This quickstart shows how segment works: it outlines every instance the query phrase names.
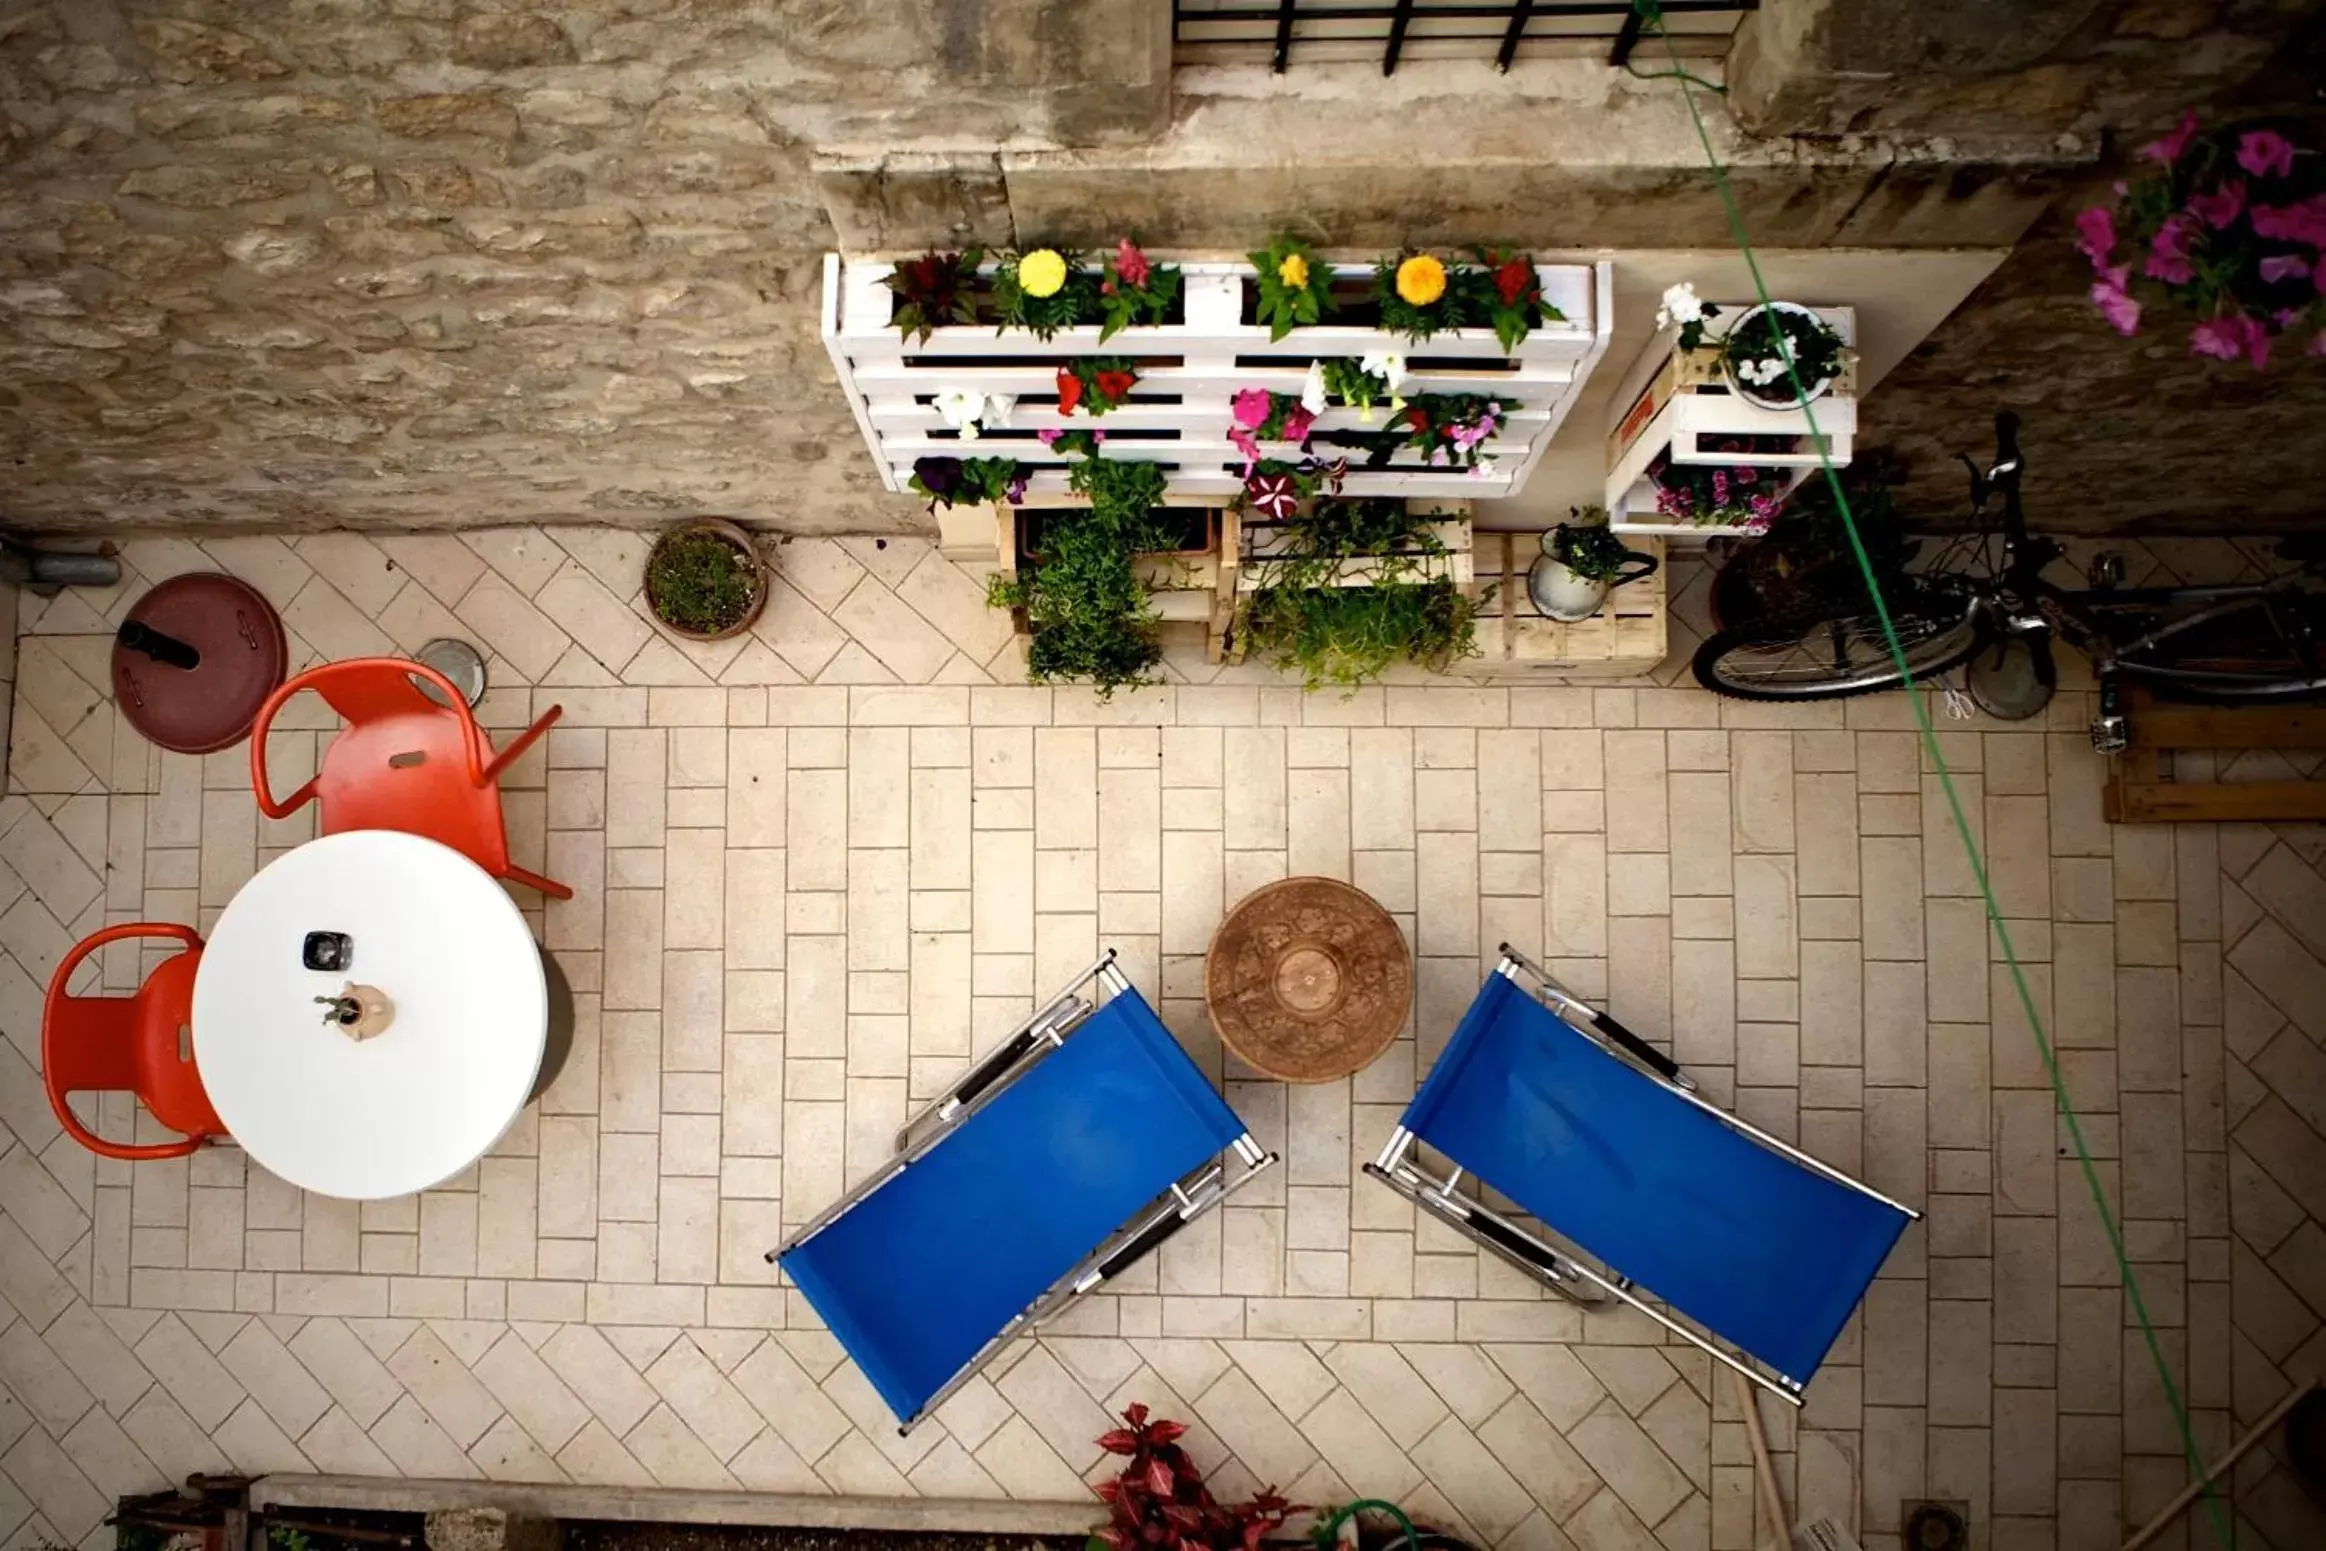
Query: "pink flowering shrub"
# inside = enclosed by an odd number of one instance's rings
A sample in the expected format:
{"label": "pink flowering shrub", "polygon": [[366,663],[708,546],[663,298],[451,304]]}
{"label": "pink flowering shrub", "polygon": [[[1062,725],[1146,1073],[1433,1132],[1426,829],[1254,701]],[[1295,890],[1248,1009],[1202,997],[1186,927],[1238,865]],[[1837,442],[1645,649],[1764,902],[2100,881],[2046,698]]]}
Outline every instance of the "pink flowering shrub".
{"label": "pink flowering shrub", "polygon": [[[1742,464],[1733,465],[1674,463],[1666,452],[1652,463],[1646,473],[1657,490],[1657,514],[1666,521],[1702,527],[1733,527],[1749,534],[1765,533],[1783,507],[1787,488],[1785,471]],[[1710,450],[1743,457],[1795,451],[1793,438],[1781,436],[1745,435],[1720,439]]]}
{"label": "pink flowering shrub", "polygon": [[2088,296],[2110,325],[2125,337],[2138,333],[2144,313],[2142,294],[2159,295],[2198,315],[2190,336],[2190,353],[2265,366],[2278,335],[2308,330],[2307,355],[2326,354],[2326,156],[2269,127],[2203,134],[2192,111],[2170,133],[2142,148],[2138,156],[2156,169],[2136,182],[2118,183],[2115,204],[2084,209],[2075,220],[2077,247],[2090,261],[2095,277]]}

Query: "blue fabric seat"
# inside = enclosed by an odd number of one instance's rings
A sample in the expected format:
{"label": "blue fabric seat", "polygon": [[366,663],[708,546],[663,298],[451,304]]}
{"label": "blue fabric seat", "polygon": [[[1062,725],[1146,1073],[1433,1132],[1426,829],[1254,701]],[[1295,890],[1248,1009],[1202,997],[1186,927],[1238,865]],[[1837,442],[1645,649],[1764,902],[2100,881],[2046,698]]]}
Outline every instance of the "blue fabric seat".
{"label": "blue fabric seat", "polygon": [[1806,1385],[1913,1214],[1746,1134],[1566,1022],[1505,972],[1489,977],[1403,1118],[1406,1130],[1509,1198],[1555,1233],[1775,1371],[1795,1388]]}
{"label": "blue fabric seat", "polygon": [[1183,1177],[1203,1167],[1246,1135],[1244,1127],[1133,988],[1123,981],[1112,997],[930,1147],[835,1218],[782,1251],[778,1260],[900,1421],[910,1424],[1017,1318]]}

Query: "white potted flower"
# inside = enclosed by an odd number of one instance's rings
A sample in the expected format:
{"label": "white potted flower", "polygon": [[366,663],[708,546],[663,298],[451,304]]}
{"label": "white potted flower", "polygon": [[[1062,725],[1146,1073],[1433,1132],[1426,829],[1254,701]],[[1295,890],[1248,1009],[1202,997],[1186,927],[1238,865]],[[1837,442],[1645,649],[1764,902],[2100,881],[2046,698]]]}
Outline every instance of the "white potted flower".
{"label": "white potted flower", "polygon": [[1775,410],[1794,409],[1829,393],[1840,372],[1844,347],[1839,333],[1813,309],[1793,302],[1773,302],[1747,310],[1729,330],[1723,343],[1723,364],[1734,392],[1755,406]]}

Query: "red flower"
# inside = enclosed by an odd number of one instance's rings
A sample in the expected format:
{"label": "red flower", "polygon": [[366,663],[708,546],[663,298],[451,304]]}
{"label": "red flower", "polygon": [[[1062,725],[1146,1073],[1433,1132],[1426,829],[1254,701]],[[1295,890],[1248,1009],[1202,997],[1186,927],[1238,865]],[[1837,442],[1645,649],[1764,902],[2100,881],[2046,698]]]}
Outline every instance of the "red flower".
{"label": "red flower", "polygon": [[1124,281],[1135,287],[1145,287],[1150,277],[1150,266],[1145,254],[1128,238],[1119,240],[1114,268]]}
{"label": "red flower", "polygon": [[1085,391],[1083,381],[1069,368],[1059,368],[1056,375],[1060,414],[1071,415],[1081,403]]}
{"label": "red flower", "polygon": [[1426,431],[1431,427],[1428,412],[1420,406],[1411,406],[1405,412],[1405,419],[1416,431]]}
{"label": "red flower", "polygon": [[1534,268],[1523,259],[1514,258],[1503,263],[1495,270],[1494,281],[1498,294],[1504,306],[1515,306],[1528,297],[1534,282]]}
{"label": "red flower", "polygon": [[1099,370],[1094,375],[1096,390],[1100,397],[1110,401],[1119,401],[1125,397],[1137,380],[1136,372],[1119,370]]}

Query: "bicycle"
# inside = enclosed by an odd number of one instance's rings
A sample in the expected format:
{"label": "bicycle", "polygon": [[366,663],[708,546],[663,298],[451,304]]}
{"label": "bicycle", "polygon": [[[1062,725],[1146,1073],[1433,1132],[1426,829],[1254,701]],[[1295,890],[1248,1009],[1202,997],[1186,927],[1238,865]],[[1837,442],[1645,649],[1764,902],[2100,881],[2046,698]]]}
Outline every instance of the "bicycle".
{"label": "bicycle", "polygon": [[[2162,697],[2234,704],[2326,696],[2326,536],[2304,535],[2281,542],[2277,554],[2300,568],[2264,581],[2224,585],[2121,588],[2122,560],[2104,553],[2091,566],[2087,589],[2066,589],[2040,574],[2065,551],[2058,542],[2027,531],[2021,502],[2017,415],[1997,414],[1997,458],[1985,471],[1970,459],[1974,532],[1949,546],[1929,568],[1901,573],[1882,588],[1901,651],[1894,657],[1875,610],[1862,594],[1712,635],[1693,657],[1694,675],[1704,687],[1731,697],[1771,702],[1844,698],[1904,685],[1900,656],[1916,681],[1929,681],[1988,652],[2024,651],[2045,694],[2056,681],[2051,642],[2056,635],[2091,657],[2099,694],[2091,731],[2095,749],[2114,754],[2128,743],[2121,686],[2136,680]],[[1998,492],[2002,498],[2000,565],[1988,565],[1987,505]]]}

